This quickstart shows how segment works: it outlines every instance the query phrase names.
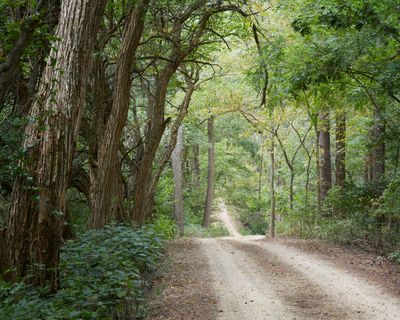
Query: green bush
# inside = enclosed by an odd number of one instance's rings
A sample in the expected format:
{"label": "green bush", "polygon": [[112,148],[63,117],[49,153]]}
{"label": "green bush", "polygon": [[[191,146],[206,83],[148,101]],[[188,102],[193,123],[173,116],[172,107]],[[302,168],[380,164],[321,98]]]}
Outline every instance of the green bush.
{"label": "green bush", "polygon": [[325,239],[343,242],[352,242],[358,240],[365,241],[378,247],[384,246],[391,247],[398,245],[400,243],[399,232],[399,222],[400,222],[398,194],[400,185],[395,178],[388,186],[383,182],[365,184],[360,186],[349,184],[345,185],[343,189],[335,187],[330,190],[324,204],[324,216],[322,223],[318,223],[317,235]]}
{"label": "green bush", "polygon": [[400,263],[400,250],[398,251],[396,251],[389,254],[388,257],[389,259],[395,262]]}
{"label": "green bush", "polygon": [[189,223],[185,224],[185,236],[192,237],[200,237],[198,238],[207,237],[216,237],[229,236],[229,232],[228,231],[220,221],[215,221],[210,224],[209,228],[204,228],[200,225],[202,224],[197,224]]}
{"label": "green bush", "polygon": [[159,235],[155,228],[150,226],[134,230],[132,228],[120,225],[111,225],[99,230],[94,230],[87,232],[75,240],[67,242],[62,251],[61,256],[60,270],[61,288],[56,294],[51,295],[46,288],[36,288],[20,283],[14,284],[0,283],[0,319],[100,319],[126,319],[139,318],[143,312],[143,306],[142,302],[144,289],[146,284],[144,276],[154,270],[157,262],[162,255],[166,234]]}
{"label": "green bush", "polygon": [[249,212],[241,210],[240,213],[240,221],[244,227],[244,228],[248,230],[250,234],[265,234],[266,231],[268,227],[268,223],[266,219],[265,215],[264,215],[258,211]]}
{"label": "green bush", "polygon": [[157,234],[165,240],[169,240],[174,238],[177,234],[177,228],[175,220],[171,217],[166,215],[158,215],[153,223],[147,227],[153,229],[156,233]]}
{"label": "green bush", "polygon": [[316,227],[316,236],[322,239],[334,242],[349,243],[360,237],[360,232],[359,228],[355,219],[344,219],[340,220],[330,219],[321,219],[318,223]]}

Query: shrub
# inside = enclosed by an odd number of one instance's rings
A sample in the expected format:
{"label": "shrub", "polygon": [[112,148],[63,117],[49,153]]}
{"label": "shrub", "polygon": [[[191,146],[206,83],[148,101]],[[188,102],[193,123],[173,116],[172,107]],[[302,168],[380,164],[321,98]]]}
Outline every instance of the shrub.
{"label": "shrub", "polygon": [[191,237],[214,237],[229,236],[229,232],[228,231],[220,221],[215,221],[210,224],[209,228],[203,228],[200,224],[188,223],[185,226],[185,235]]}
{"label": "shrub", "polygon": [[388,257],[389,259],[395,262],[400,263],[400,250],[398,251],[396,251],[389,254]]}
{"label": "shrub", "polygon": [[177,228],[175,220],[171,217],[167,215],[158,215],[155,221],[147,228],[153,229],[156,233],[157,234],[165,240],[173,239],[177,234]]}
{"label": "shrub", "polygon": [[142,302],[145,283],[145,275],[153,271],[162,253],[165,235],[160,236],[154,227],[149,226],[135,230],[129,227],[120,225],[111,225],[99,230],[93,230],[87,232],[75,240],[67,242],[62,251],[60,267],[61,289],[54,295],[50,294],[46,288],[36,288],[20,283],[14,284],[0,283],[0,319],[111,319],[115,318],[122,319],[138,318],[143,312],[143,306]]}
{"label": "shrub", "polygon": [[243,224],[244,228],[248,230],[250,234],[265,234],[266,231],[268,227],[268,223],[266,219],[265,215],[264,215],[258,211],[249,212],[247,211],[241,210],[240,213],[240,222]]}

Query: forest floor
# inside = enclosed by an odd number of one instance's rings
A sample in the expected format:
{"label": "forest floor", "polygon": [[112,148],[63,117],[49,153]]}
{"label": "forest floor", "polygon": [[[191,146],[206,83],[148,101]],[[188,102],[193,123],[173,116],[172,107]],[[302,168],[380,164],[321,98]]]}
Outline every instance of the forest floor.
{"label": "forest floor", "polygon": [[400,266],[375,255],[348,248],[311,241],[284,239],[271,240],[263,236],[240,236],[235,225],[222,202],[219,218],[230,232],[231,237],[199,239],[178,239],[170,243],[164,263],[158,277],[155,281],[149,319],[193,320],[236,319],[240,320],[295,319],[400,319]]}

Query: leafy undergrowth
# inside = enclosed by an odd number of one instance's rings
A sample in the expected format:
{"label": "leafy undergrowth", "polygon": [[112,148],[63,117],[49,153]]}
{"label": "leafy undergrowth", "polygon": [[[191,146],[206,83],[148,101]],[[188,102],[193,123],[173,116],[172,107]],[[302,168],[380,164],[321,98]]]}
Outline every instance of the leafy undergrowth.
{"label": "leafy undergrowth", "polygon": [[389,254],[388,257],[391,260],[400,264],[400,250],[396,250],[398,251],[395,251]]}
{"label": "leafy undergrowth", "polygon": [[229,232],[220,221],[213,221],[215,222],[211,222],[210,226],[208,228],[204,228],[199,224],[186,224],[185,227],[185,236],[190,237],[195,237],[199,238],[208,237],[216,237],[229,236]]}
{"label": "leafy undergrowth", "polygon": [[60,268],[61,288],[56,294],[51,295],[47,289],[28,286],[22,282],[15,284],[0,282],[0,319],[16,319],[20,320],[47,319],[141,319],[144,313],[143,304],[144,290],[146,286],[146,276],[153,271],[162,254],[166,238],[170,235],[168,230],[165,234],[159,229],[166,230],[163,226],[149,226],[139,229],[133,229],[129,227],[120,225],[111,225],[99,230],[93,230],[87,232],[75,240],[67,242],[62,251]]}

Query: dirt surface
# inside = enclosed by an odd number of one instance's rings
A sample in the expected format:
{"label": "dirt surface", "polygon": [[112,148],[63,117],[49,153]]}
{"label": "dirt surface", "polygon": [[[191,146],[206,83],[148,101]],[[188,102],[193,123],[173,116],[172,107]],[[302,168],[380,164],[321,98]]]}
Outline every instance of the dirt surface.
{"label": "dirt surface", "polygon": [[154,287],[149,307],[150,311],[148,319],[155,320],[167,319],[174,320],[187,320],[191,319],[206,320],[216,319],[218,304],[209,278],[210,272],[208,257],[202,253],[200,241],[193,239],[178,239],[171,242],[167,249],[167,256],[162,265],[159,275],[155,280]]}
{"label": "dirt surface", "polygon": [[219,211],[216,218],[222,222],[228,231],[230,235],[236,237],[240,237],[241,235],[238,230],[238,228],[236,223],[228,213],[228,211],[224,201],[220,200],[219,203]]}
{"label": "dirt surface", "polygon": [[350,270],[355,274],[381,287],[395,295],[400,297],[400,265],[391,261],[384,257],[376,253],[369,253],[355,246],[349,246],[347,247],[325,243],[315,240],[287,239],[280,239],[280,242],[288,246],[310,253],[318,255],[319,258],[329,261],[346,270]]}
{"label": "dirt surface", "polygon": [[[221,238],[182,240],[174,241],[169,249],[170,263],[163,278],[159,280],[158,286],[162,291],[162,295],[154,298],[159,301],[152,305],[152,319],[209,319],[231,320],[306,319],[400,319],[400,296],[393,293],[393,286],[386,286],[390,278],[387,274],[383,283],[378,276],[371,277],[366,269],[356,269],[350,261],[360,261],[360,257],[338,247],[321,247],[322,253],[315,249],[313,242],[298,242],[286,240],[271,241],[263,236],[239,236],[234,223],[222,202],[219,216],[233,236]],[[397,274],[393,273],[392,282],[396,281]],[[387,268],[383,263],[378,267]]]}

